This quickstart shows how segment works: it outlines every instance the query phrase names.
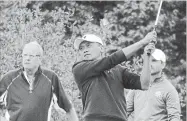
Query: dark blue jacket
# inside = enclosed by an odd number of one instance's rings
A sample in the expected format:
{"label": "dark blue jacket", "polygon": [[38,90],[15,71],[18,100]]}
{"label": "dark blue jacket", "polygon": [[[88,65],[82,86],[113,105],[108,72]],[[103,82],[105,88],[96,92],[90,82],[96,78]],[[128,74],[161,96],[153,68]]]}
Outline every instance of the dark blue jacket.
{"label": "dark blue jacket", "polygon": [[48,113],[52,99],[53,92],[55,94],[58,100],[58,105],[62,108],[68,113],[71,107],[72,106],[65,93],[57,75],[53,72],[45,69],[39,68],[35,75],[34,87],[32,93],[29,93],[29,85],[23,73],[23,69],[19,69],[9,72],[5,75],[3,77],[0,82],[0,98],[7,90],[7,96],[6,100],[5,100],[7,104],[6,107],[10,116],[10,121],[47,121],[48,117]]}
{"label": "dark blue jacket", "polygon": [[98,120],[117,121],[126,121],[127,119],[126,108],[126,103],[124,93],[124,88],[133,89],[141,89],[140,77],[137,75],[129,72],[124,68],[122,66],[118,65],[124,61],[126,61],[126,57],[122,51],[118,51],[111,55],[98,60],[82,61],[75,64],[74,64],[73,68],[73,72],[75,80],[78,86],[78,87],[82,94],[83,110],[83,116],[86,121]]}

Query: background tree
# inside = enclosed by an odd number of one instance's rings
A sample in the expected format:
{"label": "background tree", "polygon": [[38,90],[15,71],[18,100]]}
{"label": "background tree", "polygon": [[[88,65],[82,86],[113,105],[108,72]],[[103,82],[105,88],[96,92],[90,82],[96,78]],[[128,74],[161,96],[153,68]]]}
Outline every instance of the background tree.
{"label": "background tree", "polygon": [[[39,1],[21,2],[17,1],[11,2],[5,2],[1,1],[0,4],[0,55],[0,74],[1,76],[10,70],[21,67],[21,54],[22,48],[27,42],[34,41],[38,41],[42,46],[44,50],[44,56],[43,65],[53,70],[58,74],[62,81],[62,84],[69,97],[73,102],[81,120],[82,105],[79,92],[72,75],[71,70],[73,64],[76,60],[77,56],[77,52],[73,48],[73,42],[75,38],[87,33],[94,33],[100,36],[106,42],[106,51],[111,52],[136,42],[143,38],[153,28],[159,4],[158,1],[80,1],[58,1],[54,2],[50,1]],[[158,26],[156,30],[158,35],[158,42],[155,47],[162,49],[167,54],[167,65],[165,71],[167,77],[176,88],[179,93],[180,97],[182,112],[182,120],[186,121],[186,93],[185,89],[186,81],[186,15],[186,1],[164,1],[159,19]],[[130,61],[124,62],[124,65],[132,71],[138,72],[140,63],[141,66],[141,55],[144,50],[140,50]],[[61,109],[53,109],[52,121],[59,121],[63,119],[65,120],[64,113],[58,110]]]}

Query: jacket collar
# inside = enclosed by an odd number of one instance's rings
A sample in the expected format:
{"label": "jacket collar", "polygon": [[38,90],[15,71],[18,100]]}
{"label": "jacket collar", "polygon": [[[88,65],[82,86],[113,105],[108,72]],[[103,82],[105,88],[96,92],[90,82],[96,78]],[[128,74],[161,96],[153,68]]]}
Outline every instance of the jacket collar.
{"label": "jacket collar", "polygon": [[[37,71],[35,73],[35,77],[41,74],[42,73],[42,69],[41,66],[39,66]],[[20,70],[22,71],[20,71],[23,75],[24,69],[24,67],[23,66]]]}

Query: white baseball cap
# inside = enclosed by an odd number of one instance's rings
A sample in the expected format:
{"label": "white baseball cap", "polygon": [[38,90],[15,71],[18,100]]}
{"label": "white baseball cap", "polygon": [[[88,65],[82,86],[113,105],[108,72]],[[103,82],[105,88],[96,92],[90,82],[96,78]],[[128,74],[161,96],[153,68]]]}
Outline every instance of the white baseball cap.
{"label": "white baseball cap", "polygon": [[86,34],[81,37],[83,38],[77,38],[74,42],[74,47],[77,51],[79,48],[79,46],[83,41],[94,42],[100,43],[101,45],[105,45],[104,44],[100,37],[97,36],[93,34]]}
{"label": "white baseball cap", "polygon": [[163,51],[159,49],[155,49],[153,53],[151,55],[157,60],[159,60],[163,62],[166,62],[166,56]]}

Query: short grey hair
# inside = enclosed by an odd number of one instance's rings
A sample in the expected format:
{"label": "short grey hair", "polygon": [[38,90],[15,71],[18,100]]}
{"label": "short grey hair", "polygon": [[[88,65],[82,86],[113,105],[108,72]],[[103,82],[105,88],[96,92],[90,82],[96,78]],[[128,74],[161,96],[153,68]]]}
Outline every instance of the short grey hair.
{"label": "short grey hair", "polygon": [[31,41],[33,42],[30,42],[26,44],[25,44],[24,48],[27,46],[33,45],[37,47],[39,50],[40,56],[43,56],[43,50],[41,45],[36,41]]}

